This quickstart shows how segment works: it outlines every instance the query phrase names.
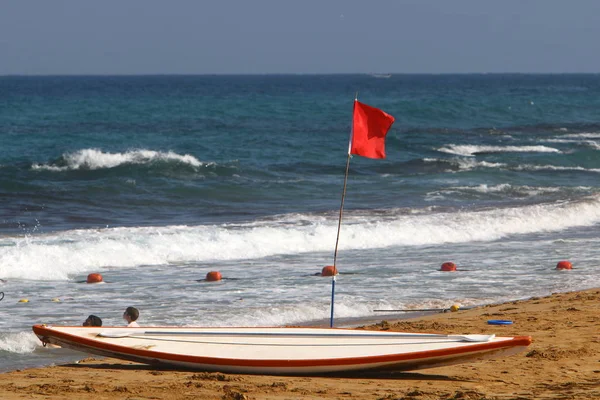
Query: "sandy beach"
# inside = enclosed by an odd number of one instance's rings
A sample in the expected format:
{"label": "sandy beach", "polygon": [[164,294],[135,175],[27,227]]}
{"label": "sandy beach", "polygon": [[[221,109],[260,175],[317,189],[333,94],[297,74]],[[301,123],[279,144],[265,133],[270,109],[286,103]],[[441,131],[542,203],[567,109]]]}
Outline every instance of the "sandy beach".
{"label": "sandy beach", "polygon": [[[528,335],[533,336],[533,343],[525,352],[505,358],[455,366],[430,369],[407,373],[375,373],[330,377],[300,377],[260,376],[162,370],[144,365],[112,359],[83,358],[79,363],[23,370],[0,374],[0,398],[5,400],[26,399],[242,399],[341,399],[349,398],[381,400],[405,399],[600,399],[600,288],[578,292],[566,293],[455,312],[440,313],[408,320],[389,320],[365,327],[366,329],[440,333],[494,333],[501,336]],[[487,325],[488,319],[506,319],[514,321],[514,325],[502,326]]]}

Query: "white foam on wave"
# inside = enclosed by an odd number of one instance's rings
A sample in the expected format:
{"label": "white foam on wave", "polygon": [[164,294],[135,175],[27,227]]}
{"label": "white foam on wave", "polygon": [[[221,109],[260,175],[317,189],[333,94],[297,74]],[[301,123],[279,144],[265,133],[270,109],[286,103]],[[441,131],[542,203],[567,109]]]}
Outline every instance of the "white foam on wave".
{"label": "white foam on wave", "polygon": [[[118,228],[94,230],[77,230],[25,237],[0,237],[0,277],[40,280],[66,280],[73,276],[110,268],[128,268],[143,265],[156,265],[256,259],[277,255],[289,255],[313,252],[329,252],[334,247],[338,219],[297,215],[293,218],[282,218],[286,223],[275,219],[258,224]],[[339,250],[374,249],[395,246],[415,246],[478,241],[492,241],[512,235],[551,231],[559,231],[579,226],[589,226],[600,223],[600,198],[596,196],[583,201],[554,204],[544,204],[479,211],[445,212],[429,214],[404,214],[380,217],[347,218],[341,233]]]}
{"label": "white foam on wave", "polygon": [[474,159],[470,158],[464,159],[457,159],[456,161],[461,171],[462,170],[472,170],[478,168],[502,168],[507,166],[503,163],[497,163],[482,161],[478,161]]}
{"label": "white foam on wave", "polygon": [[525,164],[514,167],[515,170],[538,171],[546,170],[553,171],[582,171],[587,172],[600,173],[600,169],[596,168],[586,168],[578,166],[566,166],[544,165],[535,165]]}
{"label": "white foam on wave", "polygon": [[[461,186],[457,187],[449,188],[449,190],[460,190],[473,191],[483,193],[490,193],[505,192],[510,190],[513,186],[507,183],[495,185],[490,186],[486,184],[482,184],[475,186]],[[559,188],[554,188],[557,190]]]}
{"label": "white foam on wave", "polygon": [[592,140],[570,139],[565,139],[557,138],[555,139],[548,139],[544,140],[545,142],[554,143],[573,143],[585,146],[592,148],[596,150],[600,149],[600,145],[596,142]]}
{"label": "white foam on wave", "polygon": [[561,151],[555,148],[540,145],[532,146],[494,146],[472,145],[460,145],[450,144],[437,149],[437,151],[464,156],[473,156],[479,153],[494,153],[517,152],[538,152],[561,153]]}
{"label": "white foam on wave", "polygon": [[113,168],[125,164],[146,164],[158,161],[175,161],[195,167],[206,165],[195,157],[188,154],[182,155],[171,151],[165,152],[161,152],[143,149],[129,151],[121,153],[114,153],[104,152],[98,149],[83,149],[70,153],[64,153],[63,157],[67,165],[65,166],[59,166],[51,164],[33,164],[31,169],[38,170],[60,171],[71,170],[88,169],[92,170]]}
{"label": "white foam on wave", "polygon": [[479,161],[473,158],[457,158],[449,160],[445,159],[440,159],[424,158],[422,161],[432,163],[443,162],[456,164],[460,170],[471,170],[479,168],[502,168],[507,166],[503,163],[496,163],[484,161]]}
{"label": "white foam on wave", "polygon": [[33,352],[41,344],[38,338],[30,331],[28,332],[24,332],[4,333],[0,334],[0,350],[10,352],[12,353],[25,354]]}
{"label": "white foam on wave", "polygon": [[[319,304],[307,302],[281,306],[273,305],[269,307],[253,308],[252,307],[237,311],[229,312],[227,317],[216,313],[206,314],[201,317],[190,321],[189,325],[196,326],[200,324],[206,326],[280,326],[294,324],[304,323],[308,321],[322,321],[329,315],[330,309],[330,305],[326,300]],[[355,301],[350,299],[343,299],[340,295],[335,304],[335,318],[352,318],[363,317],[372,313],[373,306],[364,302]]]}
{"label": "white foam on wave", "polygon": [[582,132],[584,133],[570,134],[563,135],[560,137],[567,138],[575,138],[596,139],[600,139],[600,132]]}
{"label": "white foam on wave", "polygon": [[[449,190],[458,190],[473,191],[483,193],[514,192],[526,195],[535,196],[540,194],[560,192],[564,188],[554,187],[537,187],[525,185],[521,186],[504,183],[505,184],[492,185],[482,184],[475,186],[463,186],[450,188]],[[578,186],[570,189],[583,191],[586,190],[590,190],[590,187]]]}
{"label": "white foam on wave", "polygon": [[[504,183],[503,184],[491,185],[483,184],[472,186],[458,186],[445,188],[437,191],[428,193],[425,198],[426,201],[430,201],[443,198],[448,195],[459,193],[467,193],[472,192],[486,194],[505,193],[511,195],[516,195],[530,197],[551,193],[559,193],[563,188],[553,187],[534,187],[525,185],[521,186]],[[573,190],[588,191],[592,188],[583,186],[571,188]]]}

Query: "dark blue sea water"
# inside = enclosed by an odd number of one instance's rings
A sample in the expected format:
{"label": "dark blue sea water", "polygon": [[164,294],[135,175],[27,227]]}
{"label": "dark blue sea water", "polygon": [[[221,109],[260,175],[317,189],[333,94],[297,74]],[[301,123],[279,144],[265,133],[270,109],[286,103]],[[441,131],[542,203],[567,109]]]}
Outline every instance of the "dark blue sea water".
{"label": "dark blue sea water", "polygon": [[[329,316],[330,280],[313,276],[324,266],[332,264],[354,98],[384,110],[397,118],[386,139],[387,160],[352,157],[339,247],[336,315],[342,318],[370,318],[376,308],[443,307],[456,303],[473,305],[600,285],[598,225],[600,221],[600,75],[392,75],[389,79],[368,75],[145,76],[0,76],[0,276],[5,297],[0,304],[0,370],[63,360],[66,356],[41,347],[29,328],[35,323],[80,324],[90,312],[102,315],[106,325],[119,325],[123,308],[134,304],[142,310],[142,324],[225,325],[276,325],[324,320]],[[227,279],[214,284],[196,281],[212,270],[220,270]],[[80,283],[91,272],[101,273],[109,285],[88,285]],[[440,263],[453,260],[465,271],[453,274],[438,272]],[[576,268],[566,273],[553,269],[561,259],[571,260]]]}

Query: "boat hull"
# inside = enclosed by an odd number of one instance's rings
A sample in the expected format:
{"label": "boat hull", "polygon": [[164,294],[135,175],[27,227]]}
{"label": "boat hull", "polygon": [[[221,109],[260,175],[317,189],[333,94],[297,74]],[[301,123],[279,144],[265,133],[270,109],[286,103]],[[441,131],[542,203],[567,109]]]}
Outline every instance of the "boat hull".
{"label": "boat hull", "polygon": [[[167,327],[137,328],[107,327],[75,327],[36,325],[32,329],[42,342],[57,345],[92,354],[173,368],[236,373],[279,375],[308,375],[375,370],[387,370],[406,371],[472,362],[511,355],[524,350],[532,341],[529,336],[507,337],[492,337],[488,340],[475,341],[461,340],[461,336],[370,331],[347,329],[293,328],[180,328]],[[462,337],[469,340],[469,334]]]}

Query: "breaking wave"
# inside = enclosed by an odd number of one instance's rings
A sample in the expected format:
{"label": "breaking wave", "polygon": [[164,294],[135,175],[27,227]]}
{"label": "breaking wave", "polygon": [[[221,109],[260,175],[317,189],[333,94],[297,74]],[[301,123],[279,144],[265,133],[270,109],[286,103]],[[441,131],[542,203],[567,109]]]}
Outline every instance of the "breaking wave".
{"label": "breaking wave", "polygon": [[137,150],[133,150],[121,153],[112,153],[106,152],[96,149],[84,149],[69,153],[63,154],[61,158],[55,162],[47,164],[33,164],[31,169],[38,170],[61,171],[87,169],[87,170],[108,169],[128,164],[148,164],[156,162],[174,162],[195,167],[200,167],[208,164],[202,162],[192,155],[186,154],[182,155],[171,151],[167,152],[161,152],[143,149]]}
{"label": "breaking wave", "polygon": [[[48,280],[65,280],[75,275],[104,268],[128,268],[143,265],[153,265],[206,262],[226,260],[258,259],[271,256],[330,251],[336,236],[337,222],[336,218],[307,214],[295,214],[256,223],[184,226],[114,228],[66,231],[36,236],[0,238],[0,277]],[[415,246],[476,241],[494,241],[508,236],[561,230],[600,223],[600,196],[589,196],[586,200],[466,212],[403,213],[385,217],[376,215],[347,218],[340,240],[340,249],[374,249],[395,246]]]}
{"label": "breaking wave", "polygon": [[492,146],[470,145],[459,145],[451,144],[437,149],[437,151],[464,156],[472,156],[483,153],[495,153],[518,152],[532,152],[555,153],[561,153],[560,150],[550,147],[538,145],[536,146]]}

